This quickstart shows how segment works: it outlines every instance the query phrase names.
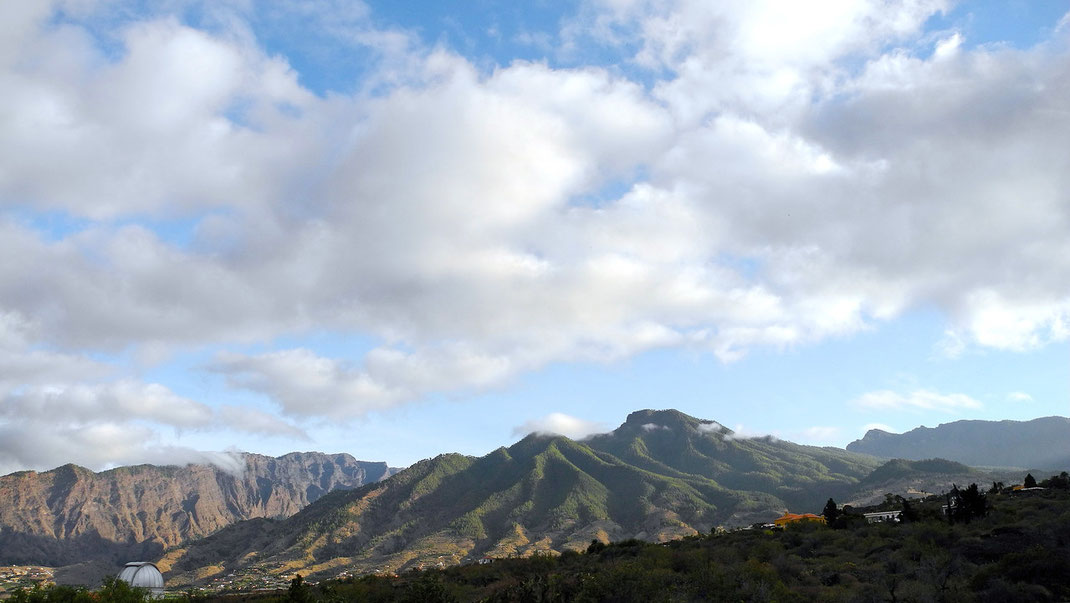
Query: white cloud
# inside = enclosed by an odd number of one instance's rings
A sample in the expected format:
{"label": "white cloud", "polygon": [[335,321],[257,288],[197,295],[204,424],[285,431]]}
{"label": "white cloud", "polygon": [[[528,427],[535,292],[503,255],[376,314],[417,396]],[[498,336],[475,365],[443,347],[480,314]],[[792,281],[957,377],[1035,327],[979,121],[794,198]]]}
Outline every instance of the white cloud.
{"label": "white cloud", "polygon": [[66,424],[84,424],[100,419],[116,422],[147,420],[178,428],[193,428],[209,426],[215,414],[208,406],[176,395],[162,385],[141,383],[130,380],[121,380],[113,383],[97,384],[49,385],[17,389],[4,395],[0,417],[9,420],[23,420],[30,417],[39,421],[53,421]]}
{"label": "white cloud", "polygon": [[968,395],[959,393],[943,394],[928,390],[917,390],[907,393],[897,392],[889,390],[879,390],[866,393],[853,400],[852,404],[860,408],[879,410],[932,410],[944,412],[953,412],[978,409],[982,407],[981,403]]}
{"label": "white cloud", "polygon": [[1034,401],[1034,398],[1029,394],[1025,392],[1018,391],[1012,392],[1007,395],[1007,400],[1013,402],[1025,403]]}
{"label": "white cloud", "polygon": [[[125,228],[50,245],[13,231],[21,252],[70,271],[50,275],[53,290],[78,292],[80,309],[59,297],[58,320],[45,321],[42,336],[80,344],[184,338],[209,331],[221,340],[266,336],[315,324],[371,331],[422,348],[445,338],[512,356],[539,343],[546,331],[561,338],[534,355],[557,359],[625,356],[650,347],[699,341],[730,361],[755,345],[787,346],[866,328],[866,317],[888,318],[929,299],[947,302],[977,344],[1018,348],[1064,337],[1064,317],[1042,295],[1030,317],[995,323],[986,301],[958,305],[950,288],[972,291],[947,273],[965,265],[959,261],[902,275],[902,236],[911,239],[918,269],[924,242],[947,248],[949,238],[917,228],[898,233],[900,215],[924,207],[937,218],[961,215],[944,191],[928,206],[901,205],[897,174],[915,164],[917,151],[861,161],[837,130],[808,117],[788,126],[761,114],[724,111],[709,123],[681,129],[639,86],[596,69],[558,70],[521,62],[483,77],[461,58],[439,50],[412,64],[404,85],[374,100],[357,98],[323,104],[301,90],[287,67],[235,38],[218,38],[165,19],[131,26],[125,33],[128,53],[121,63],[105,67],[116,79],[108,89],[149,114],[153,140],[192,130],[188,123],[220,124],[236,151],[233,159],[212,158],[205,138],[190,151],[212,162],[211,170],[178,158],[166,163],[195,166],[198,178],[171,174],[182,186],[160,185],[172,195],[194,184],[212,188],[206,198],[242,200],[236,211],[202,219],[205,246],[230,240],[225,256],[172,250],[148,232]],[[630,17],[685,24],[685,39],[661,39],[671,31],[651,25],[641,31],[666,61],[685,48],[708,60],[720,55],[816,65],[847,52],[875,48],[872,37],[894,40],[911,33],[940,3],[898,7],[847,2],[803,28],[795,23],[782,48],[757,43],[791,8],[765,5],[713,17],[695,3],[650,5]],[[909,93],[947,77],[930,61],[894,54],[873,59],[859,78],[846,80],[848,119],[872,119],[873,111],[860,111],[878,95]],[[159,75],[181,83],[187,64],[172,57],[210,57],[220,75],[200,79],[180,106],[143,101],[141,95],[167,92],[135,76],[144,65],[163,65]],[[645,163],[653,166],[651,181],[595,210],[569,205],[603,181]],[[273,116],[255,130],[227,120],[222,107],[243,97],[266,106],[282,102],[299,107],[297,117]],[[763,268],[756,284],[709,261],[725,253],[752,259]],[[299,213],[279,193],[293,188],[279,180],[312,178],[316,195]],[[731,52],[704,55],[708,26],[742,32]],[[158,194],[108,194],[112,202],[164,203]],[[163,171],[148,168],[90,170],[94,177]],[[993,55],[1007,69],[1040,69],[1010,56]],[[942,249],[926,256],[960,258],[970,247]],[[107,205],[87,204],[68,209],[97,216]],[[939,68],[965,71],[960,77],[982,80],[962,62]],[[81,259],[103,248],[103,267]],[[153,276],[161,274],[182,275],[178,287]],[[244,83],[271,79],[282,73],[270,89]],[[255,148],[276,149],[284,155],[271,160]],[[327,164],[339,168],[310,175],[311,166]],[[224,180],[241,173],[239,192]],[[222,181],[204,177],[224,167]],[[927,224],[924,213],[905,225]],[[808,114],[823,116],[820,102]]]}
{"label": "white cloud", "polygon": [[[308,440],[308,436],[300,429],[272,415],[248,407],[224,406],[218,411],[202,403],[180,396],[161,384],[140,382],[129,378],[103,382],[57,382],[45,380],[42,375],[33,374],[21,383],[18,375],[0,381],[0,473],[26,468],[47,469],[70,461],[97,470],[120,464],[209,462],[233,472],[233,464],[222,457],[177,445],[162,436],[165,432],[251,433]],[[60,356],[59,366],[47,373],[52,377],[62,377],[69,360]],[[35,352],[30,359],[42,360]],[[55,360],[44,354],[44,360]]]}
{"label": "white cloud", "polygon": [[823,3],[821,10],[786,0],[757,1],[739,5],[711,3],[699,0],[618,2],[608,0],[597,2],[603,8],[592,28],[595,34],[624,46],[640,44],[636,59],[640,65],[671,70],[675,76],[660,82],[655,93],[664,98],[686,123],[693,123],[717,112],[773,113],[786,111],[789,115],[804,109],[812,95],[826,93],[846,74],[838,61],[848,56],[870,56],[887,44],[894,44],[919,31],[926,19],[951,4],[944,0],[895,3],[849,0]]}
{"label": "white cloud", "polygon": [[4,349],[0,345],[0,392],[15,388],[58,382],[67,382],[98,377],[112,372],[112,368],[106,364],[78,355],[58,353],[45,350],[32,350],[21,346],[13,349]]}
{"label": "white cloud", "polygon": [[586,420],[559,412],[554,412],[540,418],[529,420],[513,429],[514,436],[526,435],[530,433],[562,435],[577,440],[592,435],[609,431],[608,427],[601,423]]}
{"label": "white cloud", "polygon": [[1066,340],[1070,331],[1070,299],[1060,303],[1046,303],[1023,299],[1008,299],[1009,296],[987,289],[974,292],[965,299],[965,323],[962,329],[981,346],[1018,351],[1032,349],[1051,342]]}
{"label": "white cloud", "polygon": [[775,432],[771,433],[763,431],[746,428],[743,424],[736,424],[731,434],[726,434],[724,439],[757,439],[768,438],[774,440],[780,440],[779,433]]}
{"label": "white cloud", "polygon": [[[584,14],[600,38],[633,50],[651,82],[631,81],[627,70],[521,62],[484,70],[445,47],[423,48],[410,34],[373,29],[366,5],[340,15],[341,3],[220,7],[211,31],[186,25],[163,8],[102,33],[73,21],[54,26],[46,3],[0,4],[0,207],[20,209],[0,216],[0,255],[21,261],[0,263],[0,367],[27,389],[20,410],[49,402],[43,386],[59,386],[69,399],[156,399],[167,413],[166,395],[130,386],[137,396],[99,384],[108,370],[93,354],[122,351],[147,357],[155,350],[272,341],[317,330],[368,335],[385,343],[352,363],[301,349],[221,355],[213,365],[233,385],[267,394],[290,416],[351,416],[440,393],[494,387],[552,362],[608,362],[660,347],[689,345],[731,362],[757,347],[787,348],[870,329],[917,307],[938,307],[948,316],[948,354],[976,347],[1025,350],[1070,339],[1070,198],[1068,53],[1060,38],[1026,51],[997,46],[965,47],[954,34],[933,45],[920,28],[948,2],[837,1],[817,11],[795,2],[726,3],[639,1],[594,3]],[[317,97],[283,57],[267,54],[250,21],[289,18],[379,53],[355,89]],[[962,394],[873,392],[859,399],[874,408],[975,408]],[[165,421],[192,427],[211,415],[193,404]],[[290,426],[245,413],[258,432],[298,435]],[[69,231],[33,221],[56,210],[76,224]],[[73,13],[91,17],[107,3]]]}
{"label": "white cloud", "polygon": [[218,412],[220,420],[226,425],[235,430],[271,436],[284,437],[297,440],[312,441],[307,432],[271,414],[253,408],[227,405],[223,405]]}
{"label": "white cloud", "polygon": [[812,426],[802,430],[801,435],[802,443],[810,443],[820,445],[824,445],[829,444],[835,440],[840,434],[840,428],[832,426]]}
{"label": "white cloud", "polygon": [[708,422],[702,423],[697,426],[698,431],[704,433],[714,433],[718,434],[724,432],[727,428],[720,424],[714,421],[710,421]]}
{"label": "white cloud", "polygon": [[294,349],[253,356],[221,353],[212,369],[224,374],[231,385],[267,394],[280,403],[287,413],[298,415],[341,415],[354,408],[358,413],[389,405],[400,396],[361,371],[349,368],[334,360],[320,357],[306,349]]}
{"label": "white cloud", "polygon": [[726,434],[725,439],[745,440],[754,439],[786,440],[803,444],[822,446],[835,444],[841,432],[840,428],[832,426],[812,426],[804,428],[793,428],[785,430],[776,429],[771,431],[755,430],[738,423],[731,434]]}
{"label": "white cloud", "polygon": [[98,471],[116,466],[149,463],[159,465],[183,465],[191,463],[213,464],[228,472],[239,473],[244,470],[244,462],[232,453],[204,452],[163,443],[149,427],[125,423],[105,422],[73,426],[60,426],[37,423],[12,425],[0,422],[0,475],[24,469],[47,470],[72,462]]}
{"label": "white cloud", "polygon": [[279,402],[287,414],[302,416],[351,416],[413,400],[429,392],[493,385],[515,372],[508,358],[486,356],[478,351],[452,347],[428,349],[408,353],[388,348],[376,348],[366,355],[364,368],[353,367],[340,360],[321,357],[306,349],[290,349],[254,356],[220,353],[210,369],[225,375],[231,386],[260,392]]}

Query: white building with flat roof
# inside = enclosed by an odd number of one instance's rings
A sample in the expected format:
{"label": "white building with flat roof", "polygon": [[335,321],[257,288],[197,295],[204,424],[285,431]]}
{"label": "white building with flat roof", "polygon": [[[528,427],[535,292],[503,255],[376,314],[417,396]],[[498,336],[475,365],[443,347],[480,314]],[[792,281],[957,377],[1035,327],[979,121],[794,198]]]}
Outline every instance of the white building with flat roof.
{"label": "white building with flat roof", "polygon": [[900,522],[902,511],[900,510],[895,510],[891,511],[885,511],[864,513],[867,523],[890,522]]}

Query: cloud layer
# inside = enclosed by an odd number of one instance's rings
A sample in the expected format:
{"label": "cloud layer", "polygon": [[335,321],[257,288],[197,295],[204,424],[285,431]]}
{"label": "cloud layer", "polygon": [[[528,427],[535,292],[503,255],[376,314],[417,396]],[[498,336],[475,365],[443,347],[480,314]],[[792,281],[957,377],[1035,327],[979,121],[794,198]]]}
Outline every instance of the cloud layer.
{"label": "cloud layer", "polygon": [[906,393],[884,390],[869,392],[857,398],[852,402],[859,408],[879,410],[909,410],[913,411],[926,410],[934,410],[944,412],[951,412],[980,409],[982,406],[980,402],[969,396],[961,393],[944,394],[928,390],[921,389]]}
{"label": "cloud layer", "polygon": [[[968,46],[958,33],[922,30],[948,2],[845,1],[815,12],[790,2],[755,2],[729,8],[695,1],[590,2],[561,33],[577,58],[593,46],[621,54],[620,67],[519,61],[487,68],[446,47],[427,47],[408,32],[375,28],[365,6],[326,33],[376,56],[355,91],[314,94],[285,56],[266,50],[241,2],[211,8],[211,26],[195,27],[165,10],[129,20],[116,4],[6,3],[0,10],[0,240],[0,274],[0,358],[4,430],[23,429],[43,413],[63,413],[81,424],[42,430],[84,451],[108,440],[116,425],[96,422],[110,412],[185,430],[213,421],[258,432],[301,435],[290,422],[251,408],[217,409],[137,379],[93,355],[219,348],[209,369],[233,387],[266,395],[286,417],[353,417],[443,392],[486,389],[554,362],[606,362],[655,348],[690,346],[732,361],[755,347],[797,346],[874,327],[914,309],[936,307],[948,318],[948,351],[977,347],[1025,350],[1070,338],[1070,152],[1070,34],[1064,26],[1037,47]],[[362,357],[330,357],[298,345],[251,353],[242,345],[300,336],[316,329],[371,337],[380,343]],[[970,397],[922,392],[865,394],[857,404],[872,408],[972,409]],[[147,446],[157,432],[138,423],[127,440]],[[134,456],[103,446],[98,460]],[[560,416],[542,422],[568,430]]]}

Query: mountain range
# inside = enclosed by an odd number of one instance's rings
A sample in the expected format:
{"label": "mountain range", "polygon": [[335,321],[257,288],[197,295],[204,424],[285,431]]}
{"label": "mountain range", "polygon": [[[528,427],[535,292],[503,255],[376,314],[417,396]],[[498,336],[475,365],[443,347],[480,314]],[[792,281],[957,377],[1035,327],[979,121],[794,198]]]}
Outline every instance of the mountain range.
{"label": "mountain range", "polygon": [[210,534],[236,522],[260,517],[287,518],[332,490],[354,488],[383,479],[397,471],[384,463],[359,461],[346,454],[292,453],[276,458],[253,454],[241,454],[234,472],[212,465],[193,464],[182,467],[142,465],[118,468],[98,473],[70,464],[46,472],[22,471],[0,477],[0,563],[60,566],[91,560],[153,559],[159,556],[165,549]]}
{"label": "mountain range", "polygon": [[[946,491],[953,483],[1021,482],[1020,471],[984,472],[965,464],[1068,468],[1070,455],[1064,455],[1070,420],[1056,417],[1023,423],[963,421],[899,435],[873,431],[845,449],[799,445],[770,437],[743,437],[718,423],[671,410],[634,411],[616,430],[577,441],[557,435],[533,434],[479,458],[446,453],[399,471],[381,463],[360,462],[345,454],[293,453],[276,458],[244,453],[235,472],[208,465],[123,467],[98,473],[71,464],[46,472],[23,471],[0,477],[0,564],[68,565],[69,581],[95,584],[118,563],[134,559],[157,560],[173,585],[193,584],[230,572],[280,576],[290,572],[327,576],[343,571],[390,571],[537,552],[585,549],[593,539],[604,542],[634,538],[657,541],[769,520],[784,512],[819,512],[828,498],[856,505],[878,503],[889,493],[907,496]],[[1007,447],[1018,447],[1024,455],[1048,452],[1052,461],[1032,462]],[[909,449],[893,447],[919,434]]]}
{"label": "mountain range", "polygon": [[1053,416],[1026,421],[993,421],[965,420],[942,424],[935,428],[919,427],[902,434],[893,434],[877,429],[869,430],[863,438],[847,445],[846,450],[880,457],[919,460],[933,458],[943,458],[976,467],[1012,467],[1029,469],[1062,470],[1070,466],[1070,418]]}
{"label": "mountain range", "polygon": [[592,540],[606,541],[633,538],[662,541],[708,531],[717,526],[738,526],[772,519],[788,509],[817,509],[832,495],[849,491],[881,463],[875,458],[838,449],[803,446],[770,438],[741,438],[716,422],[699,420],[674,410],[635,412],[615,431],[577,442],[562,436],[532,435],[480,458],[448,454],[421,462],[384,481],[349,491],[333,492],[287,520],[243,522],[168,553],[160,564],[177,586],[228,572],[300,572],[313,575],[332,575],[342,571],[392,571],[424,565],[448,565],[474,559],[586,548]]}

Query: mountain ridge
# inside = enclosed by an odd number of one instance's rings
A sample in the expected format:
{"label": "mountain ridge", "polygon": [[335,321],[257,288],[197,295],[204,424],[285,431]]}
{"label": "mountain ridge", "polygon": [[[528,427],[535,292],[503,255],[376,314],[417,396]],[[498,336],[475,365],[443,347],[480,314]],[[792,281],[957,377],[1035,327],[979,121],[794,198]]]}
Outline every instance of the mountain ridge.
{"label": "mountain ridge", "polygon": [[0,478],[0,544],[0,563],[26,563],[60,565],[102,558],[143,557],[157,555],[164,549],[212,533],[236,521],[259,517],[288,517],[335,488],[352,488],[387,477],[396,471],[385,463],[360,461],[345,453],[332,454],[297,452],[275,457],[240,452],[241,471],[204,464],[177,466],[133,465],[96,472],[70,463],[48,471],[18,471]]}
{"label": "mountain ridge", "polygon": [[[324,497],[289,519],[259,525],[255,531],[239,523],[166,557],[167,574],[175,585],[188,584],[222,571],[297,571],[323,577],[339,571],[394,571],[436,563],[453,564],[486,556],[528,555],[540,551],[583,550],[592,542],[636,538],[660,542],[709,531],[719,525],[743,525],[772,519],[790,508],[819,511],[831,492],[847,491],[879,465],[878,459],[841,450],[805,446],[763,438],[737,438],[717,422],[698,419],[679,412],[646,410],[632,413],[616,431],[577,441],[558,435],[531,434],[479,457],[449,454],[422,461],[386,480]],[[734,489],[723,484],[752,481],[754,488]]]}
{"label": "mountain ridge", "polygon": [[999,421],[963,420],[941,424],[934,428],[921,426],[899,435],[876,429],[869,430],[864,437],[848,444],[845,450],[869,454],[884,458],[901,458],[909,460],[922,460],[930,458],[943,458],[975,467],[1005,467],[1048,470],[1070,466],[1070,417],[1051,416],[1024,421],[1005,420]]}

